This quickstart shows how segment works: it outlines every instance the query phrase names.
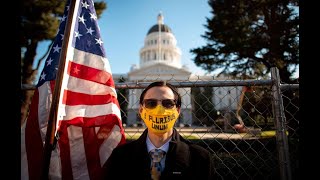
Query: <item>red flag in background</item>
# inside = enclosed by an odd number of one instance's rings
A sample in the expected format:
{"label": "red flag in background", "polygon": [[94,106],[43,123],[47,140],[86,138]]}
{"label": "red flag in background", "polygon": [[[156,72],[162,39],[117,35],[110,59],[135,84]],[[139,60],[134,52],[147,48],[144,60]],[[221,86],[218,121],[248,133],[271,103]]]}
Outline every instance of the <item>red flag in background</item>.
{"label": "red flag in background", "polygon": [[101,178],[102,166],[106,161],[115,147],[125,142],[125,136],[121,121],[121,114],[110,66],[103,47],[103,42],[100,36],[100,30],[97,23],[97,17],[92,0],[77,0],[75,5],[73,17],[67,17],[69,8],[70,0],[68,0],[64,15],[61,20],[59,30],[51,50],[47,58],[31,103],[29,116],[21,128],[21,179],[40,179],[41,173],[41,166],[43,159],[43,149],[45,141],[49,115],[57,74],[61,49],[64,36],[65,25],[68,18],[73,18],[70,33],[70,37],[66,57],[65,68],[63,74],[58,107],[57,127],[56,128],[59,138],[55,148],[52,152],[49,171],[49,178],[54,179],[97,179]]}

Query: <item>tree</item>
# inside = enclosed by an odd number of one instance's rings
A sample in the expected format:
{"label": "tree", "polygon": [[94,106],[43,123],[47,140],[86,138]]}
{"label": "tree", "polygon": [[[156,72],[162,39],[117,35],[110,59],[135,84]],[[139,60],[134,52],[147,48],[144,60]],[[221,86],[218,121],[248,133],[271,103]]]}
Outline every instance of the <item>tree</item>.
{"label": "tree", "polygon": [[247,77],[262,77],[269,73],[271,67],[277,67],[282,81],[288,83],[292,82],[291,77],[296,70],[299,64],[299,15],[298,11],[299,5],[299,1],[295,0],[240,0],[236,1],[230,0],[209,0],[208,3],[212,10],[212,18],[207,18],[206,32],[202,37],[206,39],[208,43],[204,46],[189,50],[196,56],[193,60],[195,64],[210,72],[220,69],[220,74],[223,73],[234,76]]}
{"label": "tree", "polygon": [[270,88],[266,87],[260,87],[256,86],[251,88],[251,90],[247,90],[244,94],[244,100],[241,106],[242,116],[243,118],[244,116],[244,124],[247,126],[252,126],[256,127],[261,128],[264,130],[271,128],[268,126],[273,123],[274,124],[273,116],[272,111],[272,103],[269,103],[273,101],[272,96],[272,92]]}
{"label": "tree", "polygon": [[[41,60],[45,58],[50,49],[50,44],[47,51],[44,56],[39,59],[37,67],[33,70],[33,65],[35,61],[37,47],[39,42],[47,40],[53,42],[59,25],[59,20],[63,14],[66,1],[48,0],[43,1],[31,0],[26,0],[22,1],[22,5],[20,17],[20,25],[21,29],[20,33],[21,53],[21,84],[33,84],[39,68]],[[28,108],[34,91],[21,91],[21,122],[23,122],[27,115]],[[99,19],[103,11],[107,7],[105,2],[95,2],[96,12]]]}
{"label": "tree", "polygon": [[214,124],[214,120],[217,118],[217,114],[212,101],[213,97],[213,88],[211,87],[195,87],[191,89],[193,102],[193,110],[194,118],[193,116],[194,121],[193,124],[196,125],[203,125],[210,126]]}

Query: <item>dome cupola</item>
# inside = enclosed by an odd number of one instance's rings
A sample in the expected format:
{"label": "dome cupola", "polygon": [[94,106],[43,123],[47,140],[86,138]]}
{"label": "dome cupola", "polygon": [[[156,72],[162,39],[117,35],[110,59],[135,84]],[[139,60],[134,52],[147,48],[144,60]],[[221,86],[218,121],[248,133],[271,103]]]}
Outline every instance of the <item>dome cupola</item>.
{"label": "dome cupola", "polygon": [[181,53],[180,49],[176,46],[177,42],[175,37],[172,32],[171,28],[168,25],[164,24],[164,18],[161,11],[157,17],[157,24],[153,25],[148,31],[144,41],[144,47],[141,48],[140,53],[140,68],[144,67],[158,63],[164,63],[167,65],[173,66],[179,68],[181,67],[180,59],[181,57]]}
{"label": "dome cupola", "polygon": [[[158,16],[158,23],[152,26],[149,30],[147,34],[148,36],[151,33],[155,32],[159,32],[159,30],[162,32],[172,33],[171,29],[168,27],[170,26],[168,26],[163,23],[163,19],[164,19],[161,12],[160,12]],[[160,25],[160,29],[159,27]]]}

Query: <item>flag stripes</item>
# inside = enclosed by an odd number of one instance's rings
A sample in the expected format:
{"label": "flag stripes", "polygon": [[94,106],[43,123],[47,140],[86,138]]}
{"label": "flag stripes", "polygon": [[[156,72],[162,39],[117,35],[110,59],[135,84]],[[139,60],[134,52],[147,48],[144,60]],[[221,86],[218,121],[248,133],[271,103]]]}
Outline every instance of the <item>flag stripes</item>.
{"label": "flag stripes", "polygon": [[64,95],[65,95],[63,99],[63,104],[72,105],[72,106],[77,105],[83,104],[86,105],[105,104],[112,103],[117,104],[117,99],[113,96],[111,94],[103,95],[93,95],[81,93],[74,92],[65,90]]}
{"label": "flag stripes", "polygon": [[[105,55],[102,39],[100,37],[100,30],[98,26],[93,1],[89,0],[76,0],[74,10],[74,14],[71,15],[72,21],[70,32],[70,37],[64,37],[66,23],[69,19],[68,15],[70,0],[67,1],[64,18],[62,18],[58,33],[46,62],[35,91],[30,108],[30,112],[28,117],[21,129],[21,179],[27,179],[36,180],[40,179],[43,168],[44,144],[45,142],[51,104],[58,97],[53,97],[55,85],[61,85],[57,109],[57,121],[56,123],[57,143],[55,147],[52,151],[49,170],[49,179],[67,179],[96,180],[101,179],[103,165],[109,157],[113,149],[119,145],[125,143],[125,138],[124,131],[121,120],[121,114],[114,83],[109,62]],[[57,78],[60,54],[63,46],[62,39],[69,38],[65,58],[61,61],[65,61],[62,76],[61,78]]]}

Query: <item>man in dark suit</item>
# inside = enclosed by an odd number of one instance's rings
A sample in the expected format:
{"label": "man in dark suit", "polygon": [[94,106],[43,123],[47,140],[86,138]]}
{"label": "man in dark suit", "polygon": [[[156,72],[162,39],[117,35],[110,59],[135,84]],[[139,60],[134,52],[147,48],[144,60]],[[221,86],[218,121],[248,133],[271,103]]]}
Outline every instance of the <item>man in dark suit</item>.
{"label": "man in dark suit", "polygon": [[[181,101],[181,97],[176,88],[172,85],[163,81],[158,81],[150,84],[142,93],[140,97],[140,104],[139,113],[147,128],[137,140],[121,145],[114,149],[104,166],[104,179],[110,180],[117,179],[135,179],[139,180],[160,179],[194,179],[205,180],[213,179],[213,165],[211,156],[209,151],[198,145],[192,144],[181,136],[174,127],[174,125],[180,113]],[[151,158],[150,153],[153,149],[160,149],[159,151],[163,152],[163,157],[155,169],[159,170],[161,175],[157,178],[151,170],[153,165],[156,164]]]}

